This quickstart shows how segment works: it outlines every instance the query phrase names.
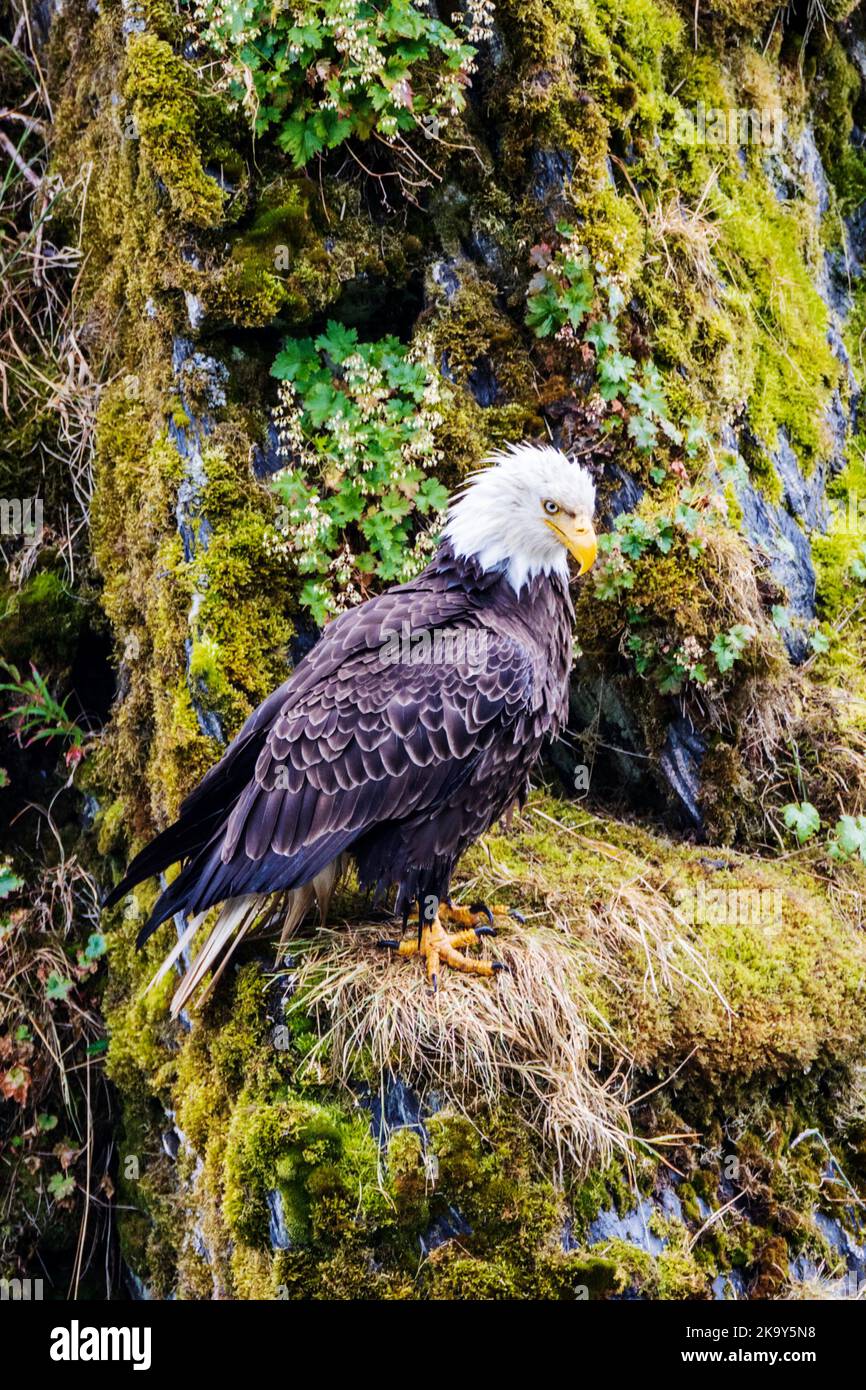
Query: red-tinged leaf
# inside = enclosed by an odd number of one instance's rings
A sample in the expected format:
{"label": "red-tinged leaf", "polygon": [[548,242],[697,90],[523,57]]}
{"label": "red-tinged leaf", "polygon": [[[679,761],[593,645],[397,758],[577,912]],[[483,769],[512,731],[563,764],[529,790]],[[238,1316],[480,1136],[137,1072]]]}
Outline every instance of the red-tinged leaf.
{"label": "red-tinged leaf", "polygon": [[0,1093],[5,1099],[14,1101],[21,1106],[26,1105],[31,1079],[29,1069],[18,1063],[0,1076]]}

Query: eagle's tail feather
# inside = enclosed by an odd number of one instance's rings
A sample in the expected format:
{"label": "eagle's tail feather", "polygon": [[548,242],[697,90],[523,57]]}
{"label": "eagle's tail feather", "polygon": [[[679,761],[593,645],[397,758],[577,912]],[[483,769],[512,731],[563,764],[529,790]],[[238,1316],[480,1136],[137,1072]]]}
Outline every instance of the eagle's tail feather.
{"label": "eagle's tail feather", "polygon": [[103,905],[106,909],[114,906],[139,883],[162,872],[172,864],[196,854],[209,840],[220,819],[219,814],[213,814],[209,817],[187,826],[176,822],[156,836],[129,864],[126,874],[108,895]]}
{"label": "eagle's tail feather", "polygon": [[[289,940],[305,917],[316,899],[315,880],[288,893],[284,920],[275,960],[278,965],[282,962],[286,952]],[[321,872],[327,873],[327,869]]]}
{"label": "eagle's tail feather", "polygon": [[187,950],[205,917],[206,913],[199,913],[190,919],[184,931],[180,934],[174,947],[164,959],[156,972],[146,987],[145,993],[156,987],[162,980],[175,963],[178,958]]}
{"label": "eagle's tail feather", "polygon": [[303,920],[315,900],[318,911],[320,927],[326,924],[332,897],[338,883],[345,873],[348,863],[348,856],[341,854],[324,867],[308,884],[290,893],[277,952],[277,963],[281,962],[286,952],[289,940]]}
{"label": "eagle's tail feather", "polygon": [[[254,893],[229,899],[223,903],[195,959],[180,980],[171,1002],[171,1015],[176,1017],[197,991],[207,973],[215,966],[210,981],[199,994],[197,1004],[202,1004],[216,984],[237,947],[266,908],[271,896],[266,893]],[[289,938],[296,930],[314,903],[318,906],[321,925],[325,924],[333,892],[346,866],[347,856],[339,855],[322,869],[309,883],[285,893],[280,908],[284,914],[282,930],[277,955],[277,963],[283,958]],[[156,986],[190,946],[208,914],[206,910],[193,917],[149,983],[148,990]]]}
{"label": "eagle's tail feather", "polygon": [[174,1018],[194,994],[208,970],[219,961],[207,985],[201,990],[197,1001],[200,1006],[209,995],[237,947],[265,905],[266,899],[263,895],[250,895],[249,897],[232,900],[223,905],[212,930],[191,968],[182,978],[172,999],[171,1013]]}

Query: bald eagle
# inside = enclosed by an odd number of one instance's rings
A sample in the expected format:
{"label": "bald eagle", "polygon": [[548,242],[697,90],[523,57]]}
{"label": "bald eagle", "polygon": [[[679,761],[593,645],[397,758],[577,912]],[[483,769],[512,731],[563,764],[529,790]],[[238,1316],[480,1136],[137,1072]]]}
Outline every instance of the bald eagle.
{"label": "bald eagle", "polygon": [[[596,497],[590,474],[556,449],[523,444],[493,455],[451,501],[438,551],[422,574],[338,616],[287,681],[252,714],[221,758],[183,803],[179,818],[137,856],[105,905],[116,903],[135,885],[180,861],[181,871],[162,892],[137,940],[140,947],[167,918],[183,913],[188,920],[156,978],[160,978],[188,948],[212,907],[223,905],[175,994],[171,1011],[178,1013],[214,965],[211,987],[244,934],[270,904],[279,908],[285,940],[315,901],[324,917],[338,874],[351,858],[362,886],[383,892],[396,885],[396,912],[403,920],[403,940],[387,942],[403,955],[421,955],[434,991],[443,966],[487,977],[497,966],[462,953],[485,930],[451,908],[449,885],[459,856],[528,791],[528,776],[546,737],[557,735],[567,716],[574,611],[569,593],[568,552],[577,559],[581,575],[594,563],[597,546],[592,521]],[[465,928],[449,935],[442,922],[449,914]],[[418,939],[404,935],[417,905]]]}

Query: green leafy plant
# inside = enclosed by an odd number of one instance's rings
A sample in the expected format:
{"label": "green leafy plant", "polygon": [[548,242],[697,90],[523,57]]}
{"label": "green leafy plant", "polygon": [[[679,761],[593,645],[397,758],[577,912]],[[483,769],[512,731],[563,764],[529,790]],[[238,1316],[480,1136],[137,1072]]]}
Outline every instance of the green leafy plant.
{"label": "green leafy plant", "polygon": [[837,822],[834,836],[829,843],[829,852],[834,859],[845,861],[857,858],[866,865],[866,816],[862,815],[855,816],[843,815]]}
{"label": "green leafy plant", "polygon": [[11,680],[0,684],[0,691],[11,692],[19,702],[0,717],[13,723],[19,738],[26,737],[25,746],[41,740],[50,740],[58,736],[67,743],[66,761],[68,765],[75,765],[83,755],[85,732],[69,715],[66,706],[69,699],[60,702],[52,696],[44,679],[31,663],[31,679],[23,679],[15,666],[0,661],[0,668],[11,676]]}
{"label": "green leafy plant", "polygon": [[50,973],[45,982],[45,995],[48,1000],[55,1001],[64,1001],[73,987],[73,982],[63,977],[55,970]]}
{"label": "green leafy plant", "polygon": [[104,956],[108,949],[105,937],[100,932],[94,932],[89,937],[86,945],[83,950],[79,950],[77,954],[77,965],[78,971],[82,976],[87,973],[92,973],[97,969],[100,959]]}
{"label": "green leafy plant", "polygon": [[84,957],[87,962],[94,962],[103,956],[107,949],[107,945],[105,937],[100,933],[93,933],[89,936],[87,944],[83,953]]}
{"label": "green leafy plant", "polygon": [[23,886],[23,881],[16,876],[8,862],[2,862],[0,865],[0,901]]}
{"label": "green leafy plant", "polygon": [[587,253],[575,249],[568,243],[554,254],[546,244],[534,247],[532,256],[537,269],[530,282],[527,298],[526,321],[538,337],[547,337],[569,326],[574,332],[580,327],[592,307],[595,297],[595,284]]}
{"label": "green leafy plant", "polygon": [[791,616],[789,610],[784,605],[773,605],[771,611],[772,620],[776,628],[780,631],[785,631],[791,629],[792,625]]}
{"label": "green leafy plant", "polygon": [[[635,587],[639,568],[658,555],[668,555],[677,544],[691,559],[700,556],[706,547],[708,522],[707,499],[692,487],[681,487],[672,508],[649,516],[634,512],[620,513],[614,520],[613,529],[599,538],[600,559],[593,573],[594,595],[604,602],[623,601]],[[628,605],[624,615],[625,623],[622,650],[632,661],[637,674],[653,681],[661,694],[678,694],[687,682],[702,686],[727,674],[755,636],[755,629],[740,623],[715,636],[707,649],[692,635],[651,630],[646,614],[636,607]]]}
{"label": "green leafy plant", "polygon": [[861,542],[849,563],[849,572],[854,579],[860,583],[866,582],[866,542]]}
{"label": "green leafy plant", "polygon": [[754,630],[751,626],[743,624],[736,624],[726,632],[718,634],[713,640],[711,647],[719,672],[724,675],[742,655],[746,647],[752,640],[755,634]]}
{"label": "green leafy plant", "polygon": [[669,553],[678,537],[684,542],[689,554],[693,557],[701,553],[705,544],[702,532],[702,512],[692,504],[699,499],[692,489],[682,489],[673,510],[646,517],[634,512],[621,513],[615,518],[613,530],[599,537],[600,562],[594,572],[595,591],[600,598],[610,600],[633,587],[635,579],[634,562],[640,561],[647,552]]}
{"label": "green leafy plant", "polygon": [[463,35],[411,0],[390,0],[380,5],[361,0],[297,0],[291,5],[274,5],[271,0],[201,0],[190,4],[194,29],[221,60],[224,84],[236,101],[250,109],[257,135],[275,129],[277,142],[299,168],[320,153],[354,138],[404,146],[406,134],[422,125],[428,138],[435,138],[448,119],[463,109],[477,49],[466,38],[482,37],[490,23],[479,4],[467,6],[471,20]]}
{"label": "green leafy plant", "polygon": [[74,1175],[58,1172],[49,1179],[48,1188],[49,1194],[57,1201],[63,1200],[71,1196],[76,1189],[76,1181]]}
{"label": "green leafy plant", "polygon": [[440,377],[423,354],[413,353],[393,337],[360,344],[356,331],[333,321],[317,339],[287,339],[271,370],[281,383],[279,404],[275,415],[282,451],[291,462],[273,481],[282,503],[275,540],[295,556],[300,572],[309,576],[300,599],[319,622],[362,597],[369,581],[375,578],[386,584],[405,580],[422,568],[434,546],[430,532],[418,532],[419,518],[435,521],[447,500],[447,491],[428,470],[436,463],[435,430],[439,422]]}
{"label": "green leafy plant", "polygon": [[815,807],[809,801],[789,803],[782,807],[782,813],[785,825],[789,829],[793,831],[799,843],[803,844],[817,832],[821,823],[819,814]]}
{"label": "green leafy plant", "polygon": [[706,666],[700,646],[694,638],[688,637],[676,647],[669,641],[632,630],[626,640],[626,650],[633,656],[636,670],[639,675],[652,677],[661,694],[678,694],[687,680],[699,684],[706,684],[708,677]]}
{"label": "green leafy plant", "polygon": [[[557,225],[560,242],[556,248],[545,242],[533,247],[530,258],[535,269],[527,291],[526,322],[538,338],[554,337],[593,349],[598,389],[601,398],[614,407],[604,422],[607,430],[620,428],[625,418],[627,435],[642,453],[654,450],[661,434],[691,458],[709,443],[706,429],[698,417],[688,416],[679,426],[672,421],[661,372],[651,359],[640,364],[622,349],[617,321],[625,303],[621,288],[600,262],[591,263],[587,252],[581,248],[577,232],[566,222]],[[668,473],[660,464],[652,472],[653,480],[660,483]]]}

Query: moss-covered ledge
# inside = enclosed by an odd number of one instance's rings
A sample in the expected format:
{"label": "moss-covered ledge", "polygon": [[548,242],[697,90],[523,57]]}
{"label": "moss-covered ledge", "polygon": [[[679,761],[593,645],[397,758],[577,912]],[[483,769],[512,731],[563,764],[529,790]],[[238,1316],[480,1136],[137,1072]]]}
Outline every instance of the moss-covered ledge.
{"label": "moss-covered ledge", "polygon": [[[131,947],[148,902],[128,911],[113,937],[107,1018],[111,1033],[110,1071],[128,1104],[122,1156],[140,1160],[135,1179],[124,1184],[124,1203],[149,1215],[121,1223],[127,1257],[137,1276],[157,1294],[292,1297],[529,1297],[611,1296],[631,1288],[656,1297],[709,1297],[717,1279],[754,1291],[774,1268],[778,1288],[809,1261],[836,1266],[822,1219],[857,1233],[857,1223],[822,1181],[828,1154],[821,1142],[795,1140],[806,1130],[818,1130],[849,1182],[862,1182],[866,1152],[857,1096],[866,1025],[860,1004],[866,949],[856,918],[838,907],[860,876],[829,889],[819,860],[780,862],[688,848],[630,825],[596,819],[550,797],[535,795],[511,831],[490,835],[465,866],[462,892],[519,905],[527,924],[502,923],[497,948],[514,973],[495,987],[449,978],[437,1003],[427,995],[421,973],[381,957],[376,923],[297,941],[290,964],[274,972],[268,942],[242,947],[238,966],[199,1018],[168,1022],[169,980],[149,995],[143,989],[165,948],[159,933],[141,957]],[[469,1048],[479,1018],[503,1035],[482,1069]],[[576,1019],[584,1026],[568,1035],[567,1074],[552,1069],[553,1037]],[[553,981],[570,995],[553,1022],[544,1018]],[[364,904],[349,894],[335,914],[363,924]],[[534,1055],[526,1014],[545,1042]],[[723,1221],[709,1218],[739,1193]]]}

